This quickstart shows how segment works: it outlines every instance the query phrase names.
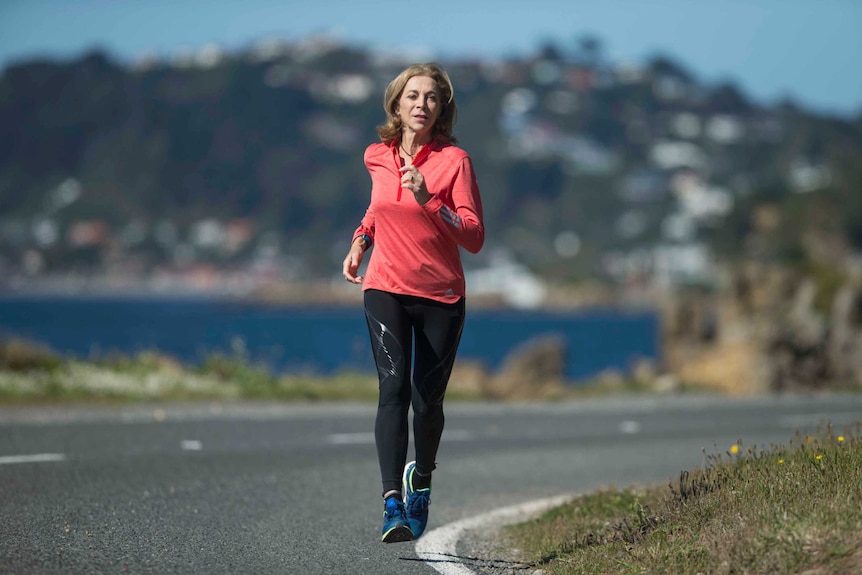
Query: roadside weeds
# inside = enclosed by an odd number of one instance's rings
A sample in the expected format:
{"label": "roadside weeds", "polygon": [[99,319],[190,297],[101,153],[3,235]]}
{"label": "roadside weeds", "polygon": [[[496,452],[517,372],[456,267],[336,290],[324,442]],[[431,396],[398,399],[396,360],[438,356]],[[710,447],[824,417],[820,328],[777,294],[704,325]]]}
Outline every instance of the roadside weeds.
{"label": "roadside weeds", "polygon": [[838,431],[826,424],[813,436],[797,434],[788,446],[745,447],[740,440],[723,452],[708,455],[705,468],[682,472],[678,480],[665,487],[614,489],[583,495],[532,520],[505,529],[495,546],[498,551],[516,549],[518,560],[545,575],[672,573],[683,575],[747,573],[754,574],[803,573],[807,575],[862,573],[862,422]]}

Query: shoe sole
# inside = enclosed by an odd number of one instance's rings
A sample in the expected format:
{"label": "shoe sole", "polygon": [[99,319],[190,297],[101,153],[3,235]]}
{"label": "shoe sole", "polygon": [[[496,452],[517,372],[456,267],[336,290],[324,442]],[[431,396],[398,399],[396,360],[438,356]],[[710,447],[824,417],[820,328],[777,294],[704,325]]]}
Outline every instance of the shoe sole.
{"label": "shoe sole", "polygon": [[409,542],[413,540],[413,534],[409,527],[405,525],[400,525],[395,527],[394,527],[385,533],[382,537],[382,542],[387,543]]}

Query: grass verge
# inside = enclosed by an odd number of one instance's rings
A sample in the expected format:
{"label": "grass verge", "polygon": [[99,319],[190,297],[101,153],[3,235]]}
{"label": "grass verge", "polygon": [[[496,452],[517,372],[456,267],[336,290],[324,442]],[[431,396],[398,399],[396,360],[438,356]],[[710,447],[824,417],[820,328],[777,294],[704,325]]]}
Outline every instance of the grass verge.
{"label": "grass verge", "polygon": [[276,375],[264,366],[254,364],[240,351],[230,355],[211,355],[199,366],[185,366],[164,354],[144,352],[132,356],[111,354],[84,361],[57,355],[48,348],[22,340],[0,341],[0,402],[10,404],[82,401],[117,402],[264,399],[292,401],[297,400],[377,400],[377,378],[373,375],[345,372],[330,375],[300,374]]}
{"label": "grass verge", "polygon": [[677,574],[749,574],[804,573],[808,575],[862,573],[862,422],[836,433],[829,425],[811,437],[798,434],[787,446],[773,446],[768,449],[744,448],[741,441],[724,453],[707,456],[708,464],[702,469],[682,473],[678,480],[663,488],[611,489],[584,495],[529,522],[505,528],[499,550],[517,548],[520,559],[545,575],[670,573]]}
{"label": "grass verge", "polygon": [[[322,375],[313,373],[274,374],[267,366],[252,362],[240,341],[229,354],[211,354],[198,366],[184,365],[168,355],[156,351],[141,352],[134,355],[107,353],[84,360],[61,355],[41,344],[19,339],[0,339],[0,404],[29,404],[77,401],[82,402],[103,402],[229,400],[249,399],[286,401],[309,400],[332,401],[377,401],[378,385],[376,374],[349,372]],[[558,380],[537,382],[529,374],[514,378],[505,373],[494,374],[474,362],[467,361],[456,364],[447,392],[448,400],[480,400],[503,401],[521,399],[548,401],[630,393],[650,393],[651,388],[641,382],[621,378],[599,379],[589,384],[567,385]],[[499,386],[498,380],[522,382],[517,386]]]}

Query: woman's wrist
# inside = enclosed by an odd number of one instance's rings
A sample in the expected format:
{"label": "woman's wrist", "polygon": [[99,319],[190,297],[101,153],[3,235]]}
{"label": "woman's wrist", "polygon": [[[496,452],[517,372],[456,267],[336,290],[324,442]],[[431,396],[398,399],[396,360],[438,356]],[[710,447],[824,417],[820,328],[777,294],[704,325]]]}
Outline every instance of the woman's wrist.
{"label": "woman's wrist", "polygon": [[359,246],[363,251],[367,251],[367,250],[372,244],[370,236],[366,234],[361,234],[354,239],[354,244]]}

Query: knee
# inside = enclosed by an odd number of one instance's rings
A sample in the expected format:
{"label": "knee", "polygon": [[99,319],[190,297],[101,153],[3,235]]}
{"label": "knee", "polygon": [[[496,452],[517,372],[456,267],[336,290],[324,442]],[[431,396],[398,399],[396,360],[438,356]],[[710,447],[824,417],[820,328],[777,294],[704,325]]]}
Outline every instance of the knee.
{"label": "knee", "polygon": [[379,406],[395,405],[402,406],[406,408],[410,405],[411,394],[410,386],[399,379],[395,377],[390,377],[380,381],[379,392]]}
{"label": "knee", "polygon": [[413,405],[414,416],[426,420],[437,420],[444,418],[442,402],[430,405],[423,402],[414,401],[412,407]]}

